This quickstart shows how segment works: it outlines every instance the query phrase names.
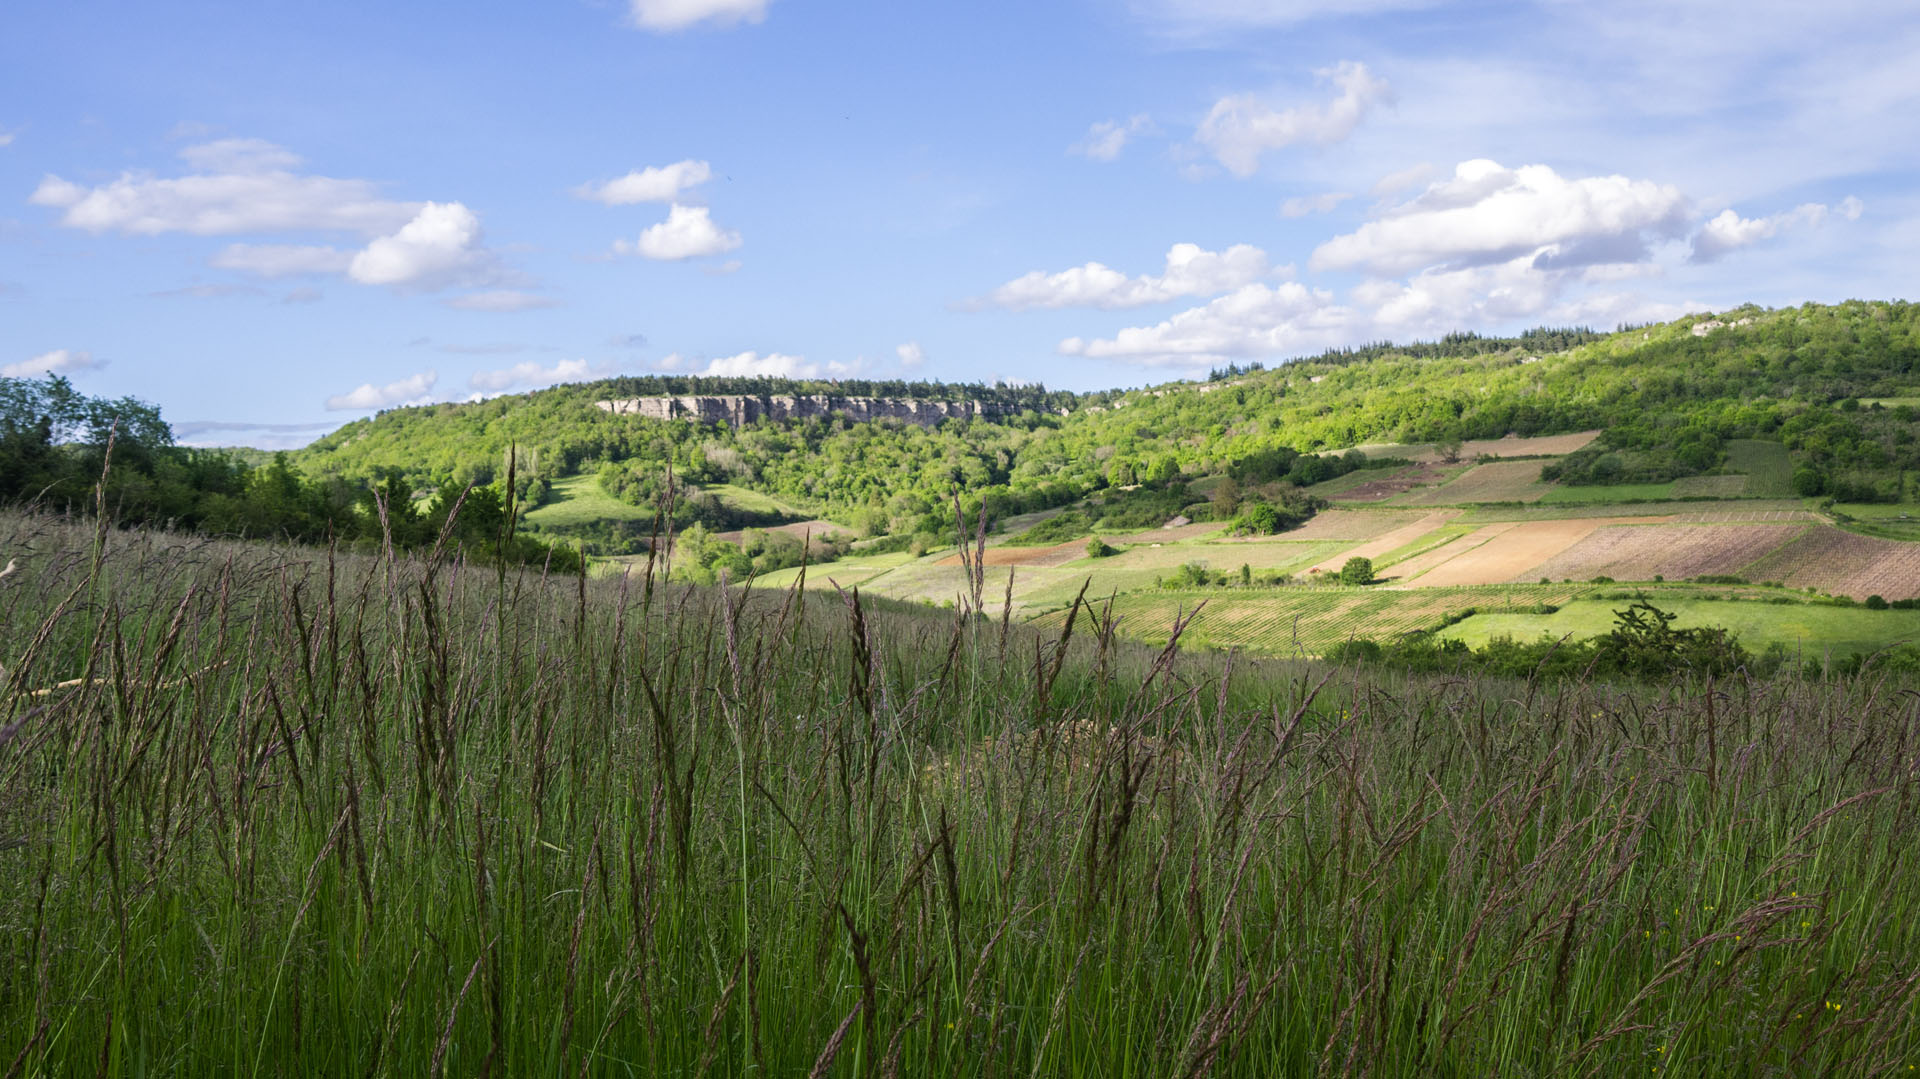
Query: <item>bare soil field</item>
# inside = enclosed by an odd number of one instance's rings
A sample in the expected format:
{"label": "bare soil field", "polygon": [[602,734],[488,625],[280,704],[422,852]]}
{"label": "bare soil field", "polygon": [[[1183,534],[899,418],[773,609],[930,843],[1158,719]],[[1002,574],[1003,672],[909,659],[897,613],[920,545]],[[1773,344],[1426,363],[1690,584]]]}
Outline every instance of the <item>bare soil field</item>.
{"label": "bare soil field", "polygon": [[[1460,454],[1461,460],[1470,460],[1479,456],[1498,458],[1526,456],[1561,456],[1582,448],[1599,436],[1600,431],[1595,430],[1560,435],[1527,437],[1509,436],[1500,439],[1467,441],[1462,444]],[[1432,443],[1410,444],[1365,444],[1356,448],[1372,457],[1404,457],[1417,461],[1430,462],[1439,460],[1438,447]]]}
{"label": "bare soil field", "polygon": [[1434,549],[1405,560],[1395,565],[1387,575],[1388,579],[1407,584],[1422,574],[1490,541],[1511,528],[1517,527],[1517,523],[1510,522],[1488,525]]}
{"label": "bare soil field", "polygon": [[[768,527],[762,531],[785,533],[797,539],[803,539],[810,535],[817,540],[832,532],[851,536],[855,534],[845,526],[822,518]],[[738,544],[742,542],[745,529],[714,533],[711,537],[715,540]]]}
{"label": "bare soil field", "polygon": [[[1650,523],[1649,519],[1620,519],[1589,518],[1517,523],[1507,527],[1489,539],[1437,565],[1414,582],[1421,587],[1491,584],[1538,576],[1535,568],[1576,544],[1602,525]],[[1488,530],[1484,529],[1464,538],[1470,541]],[[1451,544],[1432,553],[1438,554],[1454,548]]]}
{"label": "bare soil field", "polygon": [[[1428,514],[1415,510],[1389,511],[1366,511],[1336,509],[1323,510],[1301,527],[1270,538],[1289,540],[1370,540],[1423,519]],[[1223,538],[1222,542],[1259,542],[1259,537]]]}
{"label": "bare soil field", "polygon": [[1819,522],[1824,519],[1817,513],[1798,509],[1767,508],[1768,504],[1761,503],[1754,509],[1737,508],[1679,514],[1672,517],[1675,524],[1709,524],[1751,522]]}
{"label": "bare soil field", "polygon": [[1561,435],[1525,437],[1510,436],[1497,440],[1476,440],[1463,443],[1461,453],[1464,459],[1483,455],[1497,457],[1563,455],[1575,452],[1593,441],[1602,432],[1594,430]]}
{"label": "bare soil field", "polygon": [[1540,479],[1541,463],[1533,460],[1518,460],[1478,465],[1445,484],[1412,492],[1397,500],[1397,504],[1430,505],[1484,502],[1530,502],[1540,500],[1552,486]]}
{"label": "bare soil field", "polygon": [[1227,522],[1211,521],[1159,528],[1121,537],[1112,537],[1110,542],[1118,544],[1144,544],[1176,542],[1200,538],[1227,528]]}
{"label": "bare soil field", "polygon": [[1586,581],[1599,575],[1625,581],[1646,581],[1658,574],[1673,581],[1703,575],[1741,575],[1745,567],[1808,530],[1806,524],[1754,525],[1626,525],[1601,527],[1571,547],[1514,580],[1534,580],[1543,576],[1556,580]]}
{"label": "bare soil field", "polygon": [[1889,600],[1920,597],[1920,544],[1861,536],[1828,526],[1809,528],[1804,534],[1745,567],[1740,574],[1752,580],[1776,580],[1793,587],[1812,587],[1860,599],[1877,594]]}
{"label": "bare soil field", "polygon": [[1380,474],[1374,478],[1337,492],[1328,493],[1325,497],[1334,502],[1365,503],[1382,501],[1418,488],[1438,484],[1447,478],[1444,472],[1430,465],[1417,464]]}
{"label": "bare soil field", "polygon": [[[1087,540],[1078,539],[1047,547],[989,547],[984,552],[984,564],[988,566],[1058,566],[1085,556]],[[934,561],[933,566],[962,566],[960,555],[956,553]]]}
{"label": "bare soil field", "polygon": [[1416,521],[1383,534],[1356,547],[1346,550],[1311,567],[1308,572],[1337,572],[1349,558],[1362,557],[1374,559],[1415,541],[1447,523],[1456,513],[1442,511],[1429,514]]}

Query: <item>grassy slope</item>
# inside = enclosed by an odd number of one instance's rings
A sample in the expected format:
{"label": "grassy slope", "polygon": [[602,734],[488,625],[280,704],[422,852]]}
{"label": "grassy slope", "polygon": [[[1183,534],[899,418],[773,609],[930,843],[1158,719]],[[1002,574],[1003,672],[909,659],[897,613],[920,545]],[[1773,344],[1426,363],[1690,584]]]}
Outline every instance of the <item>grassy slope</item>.
{"label": "grassy slope", "polygon": [[0,532],[23,564],[0,591],[0,634],[17,693],[0,706],[0,988],[0,1055],[26,1074],[888,1074],[961,1076],[1272,1075],[1278,1061],[1375,1075],[1890,1074],[1919,1056],[1920,877],[1911,866],[1920,809],[1899,766],[1897,694],[1868,684],[1726,683],[1711,703],[1699,687],[1469,683],[1294,666],[1094,647],[1086,618],[1054,667],[1048,638],[952,619],[767,595],[739,610],[716,594],[510,578],[313,552],[112,532],[96,573],[86,529],[5,517]]}
{"label": "grassy slope", "polygon": [[1749,476],[1745,494],[1757,497],[1793,497],[1791,484],[1792,466],[1787,449],[1781,443],[1755,440],[1731,440],[1727,445],[1728,458],[1726,467],[1729,471]]}
{"label": "grassy slope", "polygon": [[609,495],[601,488],[596,475],[578,475],[559,480],[554,484],[547,502],[525,514],[524,519],[530,524],[543,529],[561,529],[604,521],[638,521],[651,522],[655,516],[654,511],[624,502]]}
{"label": "grassy slope", "polygon": [[[1678,617],[1676,627],[1721,626],[1734,632],[1747,647],[1757,650],[1776,641],[1813,657],[1829,651],[1842,655],[1878,650],[1891,644],[1920,640],[1920,611],[1904,610],[1871,611],[1859,608],[1802,603],[1729,602],[1662,596],[1655,603]],[[1605,634],[1614,627],[1614,611],[1625,608],[1628,601],[1574,601],[1552,615],[1493,613],[1476,615],[1442,632],[1444,636],[1460,639],[1477,648],[1498,635],[1528,640],[1544,635],[1579,639]]]}

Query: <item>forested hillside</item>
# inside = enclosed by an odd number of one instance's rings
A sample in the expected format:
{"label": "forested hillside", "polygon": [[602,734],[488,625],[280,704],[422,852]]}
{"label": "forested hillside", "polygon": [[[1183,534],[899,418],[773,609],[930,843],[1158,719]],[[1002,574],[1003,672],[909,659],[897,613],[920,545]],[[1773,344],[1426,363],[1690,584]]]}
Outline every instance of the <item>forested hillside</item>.
{"label": "forested hillside", "polygon": [[[1283,448],[1314,453],[1372,443],[1426,443],[1603,429],[1597,444],[1558,465],[1557,479],[1572,484],[1663,480],[1715,471],[1730,439],[1783,441],[1793,455],[1797,491],[1855,501],[1896,501],[1911,492],[1920,457],[1912,423],[1920,396],[1920,310],[1905,302],[1850,302],[1770,311],[1755,307],[1600,335],[1586,330],[1539,330],[1508,340],[1456,334],[1439,342],[1335,351],[1266,369],[1230,367],[1206,382],[1080,395],[1026,389],[928,384],[622,379],[481,402],[395,410],[347,426],[297,456],[308,473],[360,481],[396,469],[422,488],[490,481],[502,467],[509,442],[521,447],[522,495],[537,503],[559,476],[608,471],[609,489],[645,499],[657,491],[668,465],[685,484],[728,484],[772,494],[848,520],[863,511],[895,521],[938,511],[956,488],[1009,513],[1143,480],[1224,475],[1235,462]],[[840,393],[896,393],[948,399],[993,396],[1020,412],[998,421],[949,422],[931,430],[893,423],[860,424],[832,418],[740,429],[608,414],[591,406],[596,399],[659,392],[818,392],[824,387]]]}

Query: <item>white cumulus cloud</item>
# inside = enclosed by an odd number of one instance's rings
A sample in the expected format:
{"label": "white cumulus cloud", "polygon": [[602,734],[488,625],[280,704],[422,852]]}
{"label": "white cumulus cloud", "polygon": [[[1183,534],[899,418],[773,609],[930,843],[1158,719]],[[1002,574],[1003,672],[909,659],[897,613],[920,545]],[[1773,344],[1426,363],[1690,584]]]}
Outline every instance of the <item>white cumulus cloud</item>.
{"label": "white cumulus cloud", "polygon": [[437,372],[428,370],[382,386],[366,383],[346,393],[327,397],[324,403],[327,410],[365,410],[431,403],[432,391],[437,381]]}
{"label": "white cumulus cloud", "polygon": [[724,229],[713,223],[707,207],[693,207],[675,203],[671,206],[667,220],[643,230],[636,242],[617,241],[615,251],[622,254],[637,254],[654,260],[678,260],[724,253],[740,247],[743,240],[738,232]]}
{"label": "white cumulus cloud", "polygon": [[1219,98],[1199,127],[1196,136],[1232,174],[1245,178],[1258,171],[1262,154],[1298,143],[1329,144],[1345,140],[1372,108],[1391,100],[1390,85],[1370,73],[1363,63],[1347,61],[1316,73],[1336,87],[1339,95],[1330,101],[1277,110],[1250,93]]}
{"label": "white cumulus cloud", "polygon": [[1849,197],[1833,208],[1820,203],[1807,203],[1785,212],[1760,218],[1743,218],[1735,210],[1727,209],[1705,223],[1693,238],[1690,260],[1698,264],[1714,261],[1728,253],[1771,238],[1784,229],[1803,226],[1814,227],[1823,223],[1830,214],[1836,213],[1848,220],[1857,220],[1865,208],[1858,198]]}
{"label": "white cumulus cloud", "polygon": [[1135,136],[1152,133],[1155,129],[1148,114],[1137,114],[1124,121],[1110,120],[1093,123],[1083,139],[1069,148],[1070,152],[1098,161],[1109,162],[1117,158],[1128,141]]}
{"label": "white cumulus cloud", "polygon": [[1508,169],[1488,159],[1458,164],[1453,177],[1434,183],[1412,200],[1389,209],[1354,232],[1329,239],[1312,254],[1313,269],[1362,269],[1381,277],[1436,267],[1463,267],[1504,262],[1527,254],[1541,270],[1643,260],[1651,240],[1675,237],[1684,231],[1688,201],[1677,187],[1617,175],[1569,180],[1543,164]]}
{"label": "white cumulus cloud", "polygon": [[427,202],[414,218],[396,232],[376,239],[353,257],[347,269],[349,277],[360,284],[438,287],[485,277],[493,265],[493,256],[480,245],[481,231],[478,216],[459,202],[442,203]]}
{"label": "white cumulus cloud", "polygon": [[1356,324],[1355,312],[1336,303],[1331,293],[1307,288],[1293,281],[1276,286],[1253,283],[1152,326],[1127,328],[1106,339],[1067,338],[1057,348],[1064,355],[1117,359],[1143,364],[1195,366],[1240,357],[1280,355],[1314,350],[1349,340]]}
{"label": "white cumulus cloud", "polygon": [[613,372],[613,365],[593,366],[583,359],[557,361],[551,368],[532,361],[520,363],[508,368],[478,372],[469,378],[469,388],[480,391],[494,393],[521,388],[542,388],[564,382],[576,382],[605,377]]}
{"label": "white cumulus cloud", "polygon": [[925,361],[925,351],[918,341],[908,341],[896,347],[895,352],[903,369],[910,370],[915,370],[921,367]]}
{"label": "white cumulus cloud", "polygon": [[705,22],[723,26],[760,22],[764,19],[770,0],[630,0],[630,15],[634,24],[644,29],[660,32],[678,31]]}
{"label": "white cumulus cloud", "polygon": [[[775,352],[764,355],[752,350],[710,360],[705,367],[690,373],[712,377],[746,377],[817,378],[823,375],[838,377],[854,372],[854,366],[833,362],[823,365],[807,361],[804,357]],[[663,370],[686,370],[693,362],[675,352],[654,365]]]}
{"label": "white cumulus cloud", "polygon": [[613,206],[652,202],[673,202],[686,191],[708,181],[713,173],[707,162],[688,159],[665,166],[652,166],[632,171],[613,180],[581,185],[573,190],[577,197]]}
{"label": "white cumulus cloud", "polygon": [[1263,276],[1268,270],[1268,258],[1262,249],[1242,243],[1219,252],[1207,251],[1192,243],[1177,243],[1169,249],[1162,274],[1131,277],[1095,261],[1052,274],[1036,270],[1001,286],[972,305],[1002,307],[1015,310],[1080,306],[1113,309],[1141,306],[1184,296],[1212,295],[1238,288]]}
{"label": "white cumulus cloud", "polygon": [[56,349],[33,356],[26,360],[0,366],[0,376],[11,378],[31,378],[49,375],[63,375],[79,371],[96,370],[106,367],[106,361],[96,358],[84,350]]}

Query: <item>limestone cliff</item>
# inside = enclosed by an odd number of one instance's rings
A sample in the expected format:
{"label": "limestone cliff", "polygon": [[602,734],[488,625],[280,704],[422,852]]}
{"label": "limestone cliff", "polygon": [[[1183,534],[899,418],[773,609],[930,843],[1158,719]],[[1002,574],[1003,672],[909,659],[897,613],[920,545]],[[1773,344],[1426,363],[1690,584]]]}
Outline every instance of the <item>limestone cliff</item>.
{"label": "limestone cliff", "polygon": [[977,401],[954,401],[826,395],[791,396],[781,395],[721,395],[701,396],[646,397],[596,401],[599,409],[621,415],[636,415],[657,419],[679,419],[742,426],[764,418],[777,421],[823,417],[839,411],[857,422],[891,418],[931,426],[951,417],[994,419],[1003,413],[999,405]]}

